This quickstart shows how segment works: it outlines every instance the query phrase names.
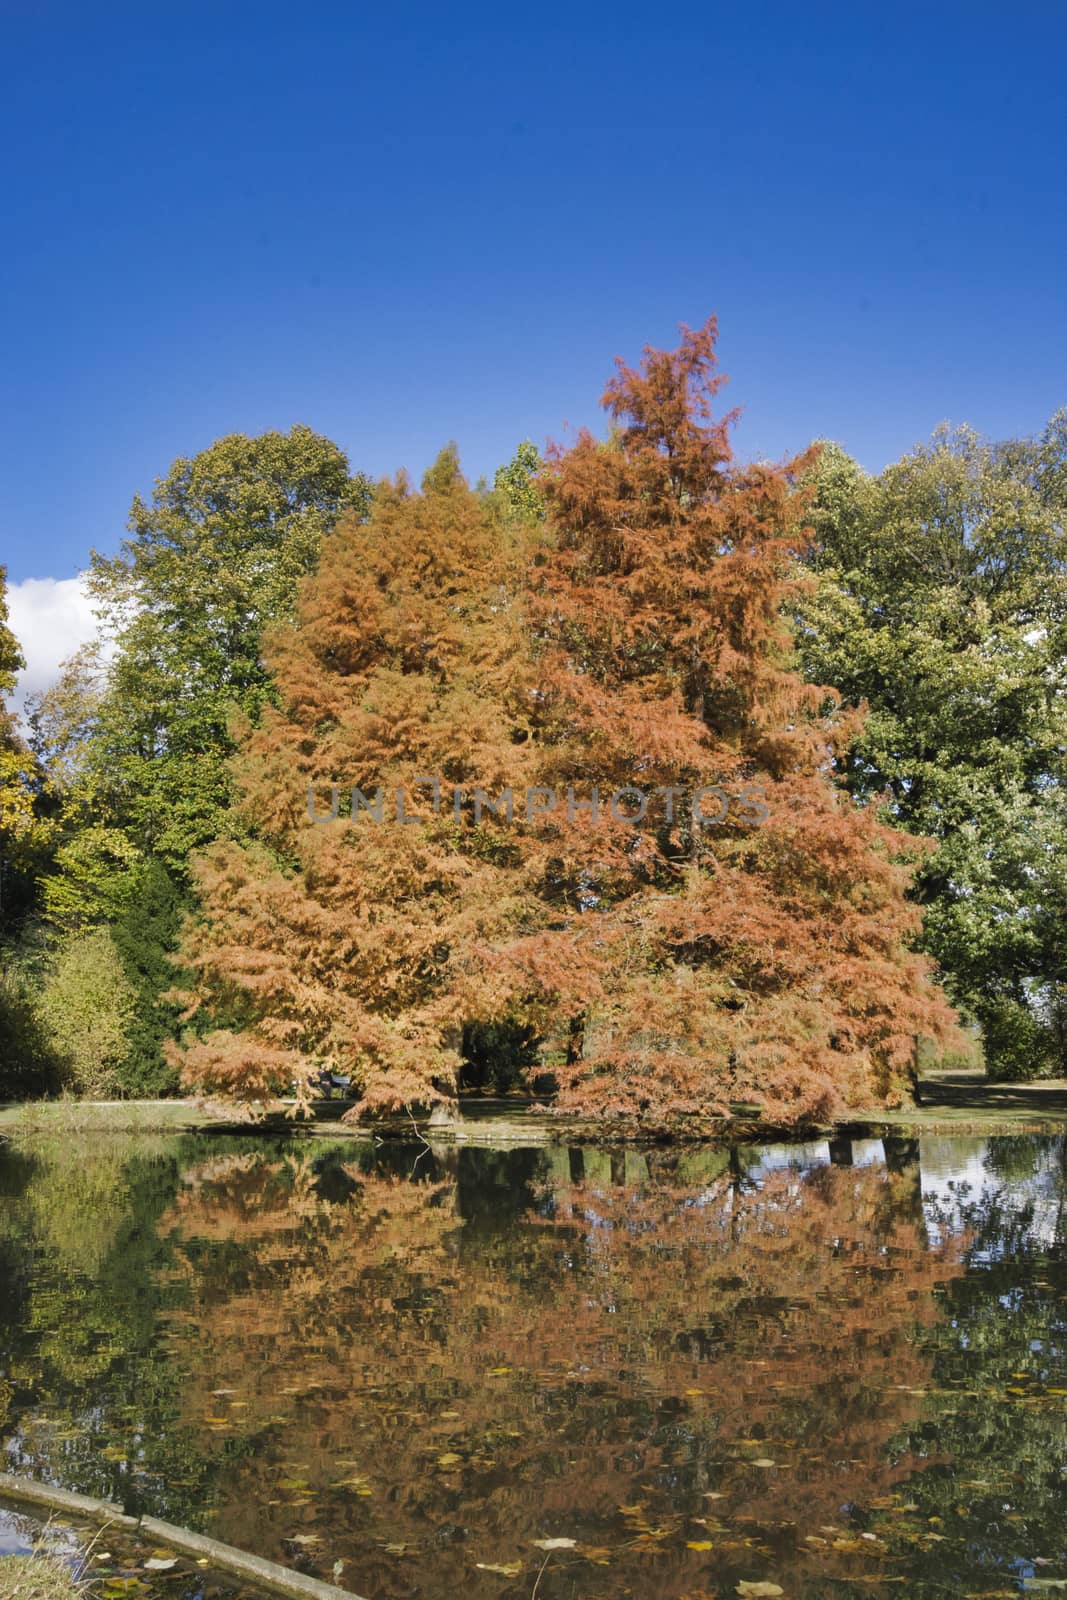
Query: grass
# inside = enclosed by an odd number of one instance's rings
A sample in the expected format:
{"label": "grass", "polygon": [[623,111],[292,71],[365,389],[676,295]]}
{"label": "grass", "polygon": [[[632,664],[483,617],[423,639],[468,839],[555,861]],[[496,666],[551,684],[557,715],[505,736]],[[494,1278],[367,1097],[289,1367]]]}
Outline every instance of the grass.
{"label": "grass", "polygon": [[178,1132],[216,1125],[222,1118],[190,1101],[162,1101],[84,1102],[71,1099],[50,1100],[0,1106],[0,1136],[49,1132]]}
{"label": "grass", "polygon": [[29,1555],[0,1557],[0,1600],[90,1600],[91,1588],[64,1560],[41,1553]]}
{"label": "grass", "polygon": [[[1067,1080],[1011,1084],[991,1082],[980,1072],[956,1071],[929,1075],[923,1082],[922,1104],[895,1111],[874,1108],[852,1111],[839,1119],[838,1126],[856,1134],[864,1126],[873,1133],[884,1129],[903,1135],[1055,1132],[1067,1127]],[[239,1108],[188,1100],[101,1102],[64,1099],[0,1106],[0,1137],[88,1134],[177,1134],[189,1131],[231,1128],[248,1120]],[[485,1145],[552,1142],[571,1135],[582,1138],[616,1138],[626,1133],[615,1125],[598,1125],[594,1118],[542,1117],[529,1107],[503,1100],[461,1104],[461,1121],[452,1128],[436,1128],[436,1136]],[[314,1122],[288,1122],[277,1114],[260,1123],[247,1123],[247,1132],[273,1135],[310,1133],[340,1139],[367,1140],[369,1129],[338,1121],[347,1104],[321,1102]],[[738,1117],[687,1131],[689,1137],[736,1138],[774,1135],[781,1130],[762,1122],[755,1107],[750,1118]],[[408,1118],[396,1117],[375,1128],[379,1136],[413,1136]]]}
{"label": "grass", "polygon": [[1067,1081],[1046,1079],[1020,1082],[989,1080],[981,1072],[958,1072],[932,1075],[923,1080],[921,1105],[896,1112],[871,1113],[871,1117],[892,1126],[908,1123],[920,1131],[939,1131],[950,1132],[977,1131],[977,1125],[982,1124],[991,1132],[1054,1131],[1067,1124]]}

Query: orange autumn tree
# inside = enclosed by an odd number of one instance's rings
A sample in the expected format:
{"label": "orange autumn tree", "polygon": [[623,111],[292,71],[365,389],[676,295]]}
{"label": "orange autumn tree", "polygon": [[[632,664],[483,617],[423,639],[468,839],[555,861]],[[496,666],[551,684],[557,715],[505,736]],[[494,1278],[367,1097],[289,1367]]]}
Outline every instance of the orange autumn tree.
{"label": "orange autumn tree", "polygon": [[[603,399],[616,425],[606,445],[585,432],[544,474],[548,528],[506,522],[462,481],[453,452],[445,452],[416,495],[403,483],[382,486],[369,525],[339,527],[301,598],[296,625],[276,635],[268,653],[283,705],[246,737],[237,770],[258,845],[218,844],[197,868],[204,914],[187,936],[186,958],[197,979],[191,1008],[234,1019],[183,1050],[186,1084],[262,1101],[293,1082],[305,1096],[322,1066],[352,1075],[366,1112],[427,1103],[455,1092],[465,1026],[507,1020],[534,1029],[551,1048],[563,1108],[656,1121],[752,1102],[783,1122],[904,1094],[917,1034],[947,1037],[952,1015],[909,944],[920,914],[904,898],[916,845],[855,806],[834,782],[834,759],[857,725],[793,670],[784,615],[797,553],[807,542],[798,463],[737,467],[730,454],[730,416],[715,420],[714,322],[668,353],[649,350],[638,372],[621,364]],[[328,784],[338,784],[339,817],[325,826],[307,814],[308,783],[329,806]],[[387,820],[345,811],[353,784],[365,798],[382,789]],[[475,790],[495,800],[512,791],[512,812],[470,809]]]}
{"label": "orange autumn tree", "polygon": [[[606,446],[587,432],[552,458],[543,483],[552,543],[530,570],[528,618],[537,658],[538,782],[577,792],[635,790],[594,815],[575,806],[529,845],[545,862],[540,889],[555,918],[505,957],[523,967],[548,1016],[570,1018],[571,1050],[558,1071],[563,1106],[599,1113],[660,1118],[750,1102],[783,1122],[903,1097],[918,1035],[948,1038],[953,1016],[909,944],[920,915],[904,898],[910,875],[900,856],[917,846],[853,804],[834,782],[834,759],[856,731],[857,718],[839,714],[831,692],[805,684],[791,663],[791,639],[783,619],[797,554],[808,541],[798,477],[808,461],[739,467],[728,442],[733,413],[717,420],[713,320],[670,353],[647,349],[640,371],[621,364],[602,399],[616,427]],[[637,814],[650,791],[657,797],[636,824],[618,818]]]}
{"label": "orange autumn tree", "polygon": [[[480,953],[512,938],[521,911],[509,882],[507,847],[487,825],[458,823],[449,793],[435,812],[432,780],[486,792],[523,780],[522,644],[516,602],[519,531],[507,536],[484,501],[467,487],[449,447],[413,494],[404,479],[379,486],[368,524],[343,521],[325,544],[318,574],[304,583],[296,626],[279,631],[267,647],[283,706],[247,734],[235,767],[257,844],[219,843],[195,864],[203,913],[187,933],[184,957],[196,980],[189,1011],[234,1019],[175,1052],[188,1085],[262,1104],[293,1085],[305,1101],[321,1069],[351,1075],[367,1111],[431,1103],[454,1092],[464,1023],[507,1012],[506,986]],[[308,789],[317,814],[339,813],[332,823],[313,820]]]}

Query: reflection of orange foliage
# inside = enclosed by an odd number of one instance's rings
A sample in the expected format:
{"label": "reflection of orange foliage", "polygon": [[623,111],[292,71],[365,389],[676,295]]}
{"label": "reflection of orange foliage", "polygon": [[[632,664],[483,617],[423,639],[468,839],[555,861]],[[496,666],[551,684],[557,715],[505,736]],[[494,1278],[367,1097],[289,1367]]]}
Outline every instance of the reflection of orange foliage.
{"label": "reflection of orange foliage", "polygon": [[[256,1441],[227,1461],[217,1535],[282,1559],[293,1533],[322,1539],[305,1548],[327,1565],[344,1556],[356,1587],[379,1596],[432,1595],[486,1581],[474,1563],[530,1559],[532,1539],[563,1535],[611,1551],[608,1566],[584,1566],[580,1594],[680,1596],[694,1589],[701,1561],[718,1576],[751,1571],[752,1518],[775,1544],[778,1570],[798,1559],[793,1538],[840,1520],[841,1505],[886,1494],[914,1463],[889,1459],[888,1441],[918,1417],[931,1367],[914,1331],[937,1316],[934,1286],[959,1270],[956,1253],[926,1247],[915,1181],[877,1169],[769,1173],[755,1188],[724,1172],[703,1186],[683,1183],[660,1156],[647,1188],[548,1183],[530,1208],[491,1227],[462,1223],[453,1182],[409,1182],[340,1168],[357,1186],[347,1202],[326,1204],[306,1163],[243,1160],[195,1173],[162,1225],[173,1236],[190,1300],[171,1332],[189,1371],[188,1416],[211,1454],[219,1442]],[[716,1552],[698,1557],[685,1543],[705,1537]],[[708,1532],[691,1519],[719,1517],[723,1527]],[[454,1528],[469,1530],[463,1542],[437,1542]],[[204,1252],[200,1239],[229,1247]]]}

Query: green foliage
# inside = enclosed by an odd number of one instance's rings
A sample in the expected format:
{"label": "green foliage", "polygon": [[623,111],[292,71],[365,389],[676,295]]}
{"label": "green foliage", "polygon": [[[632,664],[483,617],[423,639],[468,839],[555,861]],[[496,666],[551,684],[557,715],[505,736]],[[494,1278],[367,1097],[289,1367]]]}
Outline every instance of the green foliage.
{"label": "green foliage", "polygon": [[151,860],[141,869],[126,906],[112,926],[112,936],[125,973],[135,995],[135,1008],[127,1029],[127,1054],[117,1073],[123,1092],[134,1097],[156,1097],[176,1091],[178,1073],[164,1060],[163,1042],[176,1034],[180,1007],[163,996],[177,983],[178,974],[170,956],[176,950],[183,917],[193,904],[191,895],[158,860]]}
{"label": "green foliage", "polygon": [[[91,1138],[73,1134],[20,1136],[5,1147],[0,1222],[0,1266],[6,1291],[0,1302],[0,1340],[5,1370],[21,1373],[8,1435],[18,1430],[26,1472],[90,1494],[124,1500],[130,1489],[129,1475],[115,1448],[129,1442],[145,1412],[152,1414],[152,1476],[141,1480],[154,1501],[186,1525],[211,1498],[210,1468],[195,1434],[182,1424],[188,1379],[168,1358],[158,1318],[174,1303],[176,1286],[161,1269],[170,1249],[156,1232],[156,1221],[175,1196],[182,1152],[195,1144],[142,1133]],[[44,1430],[34,1427],[35,1414],[50,1419]]]}
{"label": "green foliage", "polygon": [[[362,475],[351,476],[343,451],[305,426],[284,433],[225,437],[191,459],[178,459],[148,501],[136,496],[129,520],[130,537],[113,560],[93,554],[90,584],[116,650],[107,663],[98,644],[85,647],[68,661],[58,683],[28,707],[38,779],[37,814],[49,852],[39,891],[44,918],[60,943],[44,1000],[45,1027],[64,1056],[66,1078],[88,1092],[158,1095],[173,1090],[176,1076],[163,1060],[162,1043],[176,1028],[177,1007],[163,998],[176,976],[170,960],[183,914],[192,902],[186,887],[189,852],[233,831],[232,728],[255,723],[274,690],[262,656],[263,632],[289,615],[300,580],[315,568],[322,542],[343,510],[359,519],[369,512],[370,484]],[[116,999],[105,1044],[107,1066],[92,1072],[83,1045],[82,989],[102,985]],[[80,936],[110,928],[109,944]],[[64,1016],[75,1031],[62,1038]]]}
{"label": "green foliage", "polygon": [[17,642],[8,625],[7,584],[5,567],[0,566],[0,696],[5,697],[12,692],[18,674],[25,664]]}
{"label": "green foliage", "polygon": [[494,489],[501,495],[506,510],[510,515],[531,519],[543,519],[546,512],[546,502],[537,485],[537,479],[544,466],[544,462],[536,446],[528,439],[520,443],[512,460],[498,468],[494,476]]}
{"label": "green foliage", "polygon": [[342,450],[304,426],[285,434],[229,435],[191,459],[180,458],[156,485],[151,502],[135,497],[129,520],[131,536],[113,560],[93,553],[89,585],[116,635],[117,650],[97,712],[89,765],[102,803],[139,848],[158,857],[172,870],[184,875],[189,851],[227,833],[232,789],[225,762],[233,747],[230,728],[234,717],[255,722],[273,692],[262,656],[263,630],[289,615],[300,579],[314,570],[323,538],[346,507],[362,517],[369,507],[370,487],[363,475],[351,476]]}
{"label": "green foliage", "polygon": [[502,1094],[523,1089],[530,1080],[531,1070],[539,1060],[539,1042],[532,1030],[514,1022],[488,1022],[468,1025],[463,1031],[462,1048],[463,1064],[459,1080],[461,1089],[488,1094]]}
{"label": "green foliage", "polygon": [[1008,996],[998,996],[980,1002],[985,1052],[1000,1078],[1016,1081],[1057,1074],[1062,1069],[1063,1057],[1057,1047],[1057,1037],[1037,1008],[1031,1003]]}
{"label": "green foliage", "polygon": [[38,963],[23,942],[0,947],[0,1101],[24,1099],[57,1092],[61,1082],[61,1066],[52,1047],[51,1038],[39,1015],[36,1003],[40,986]]}
{"label": "green foliage", "polygon": [[73,832],[55,851],[53,870],[43,883],[44,908],[49,921],[63,931],[72,931],[112,920],[128,907],[142,854],[120,828],[88,823],[79,831]]}
{"label": "green foliage", "polygon": [[19,646],[7,624],[6,569],[0,565],[0,935],[13,924],[15,910],[21,909],[17,883],[8,885],[4,882],[11,875],[17,880],[30,869],[34,852],[33,761],[6,702],[24,662]]}
{"label": "green foliage", "polygon": [[59,677],[47,690],[28,698],[25,717],[30,727],[30,747],[36,759],[45,791],[54,801],[65,800],[76,792],[82,796],[88,770],[88,760],[98,709],[104,692],[106,670],[101,641],[95,640],[82,646],[62,664]]}
{"label": "green foliage", "polygon": [[110,1098],[122,1094],[120,1070],[128,1052],[128,1033],[134,1017],[136,997],[108,928],[100,927],[76,933],[65,939],[51,960],[38,1003],[38,1013],[60,1063],[64,1086],[74,1093],[89,1098]]}
{"label": "green foliage", "polygon": [[1067,847],[1065,797],[1067,621],[1067,414],[1059,415],[1038,440],[989,446],[970,430],[944,431],[877,477],[869,477],[835,445],[825,446],[814,474],[817,588],[800,607],[798,646],[807,676],[871,707],[867,723],[842,767],[846,784],[858,797],[883,799],[895,822],[941,846],[919,875],[916,894],[925,909],[924,947],[938,960],[955,1003],[982,1025],[988,1063],[997,1074],[1019,1078],[1065,1066],[1050,1014],[1065,976]]}

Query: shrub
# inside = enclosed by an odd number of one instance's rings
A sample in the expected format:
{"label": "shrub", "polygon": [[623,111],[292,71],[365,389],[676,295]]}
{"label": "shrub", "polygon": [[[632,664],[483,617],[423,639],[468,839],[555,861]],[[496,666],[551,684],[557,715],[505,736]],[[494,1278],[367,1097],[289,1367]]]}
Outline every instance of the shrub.
{"label": "shrub", "polygon": [[1055,1054],[1055,1038],[1049,1029],[1027,1004],[1015,999],[1003,998],[979,1008],[987,1067],[990,1077],[1004,1081],[1025,1081],[1053,1074],[1057,1069]]}
{"label": "shrub", "polygon": [[61,1072],[48,1032],[42,1023],[34,1003],[31,964],[23,951],[10,946],[0,951],[0,1100],[20,1100],[55,1093],[60,1086]]}
{"label": "shrub", "polygon": [[129,1050],[129,1038],[135,1015],[135,996],[109,929],[95,928],[67,937],[53,958],[38,1003],[39,1015],[60,1065],[63,1086],[78,1095],[88,1098],[108,1098],[123,1093],[120,1070]]}

